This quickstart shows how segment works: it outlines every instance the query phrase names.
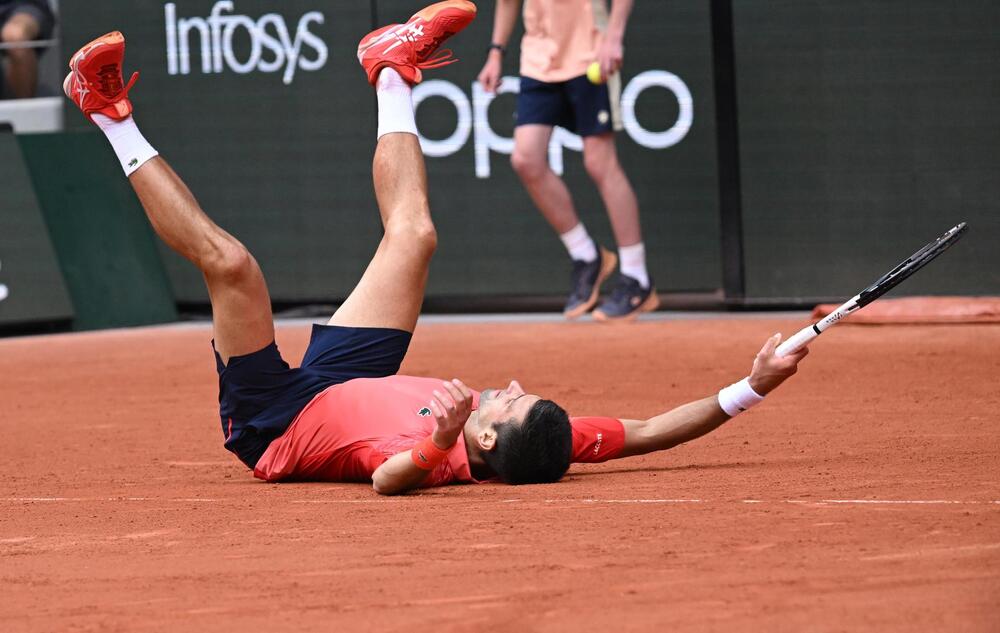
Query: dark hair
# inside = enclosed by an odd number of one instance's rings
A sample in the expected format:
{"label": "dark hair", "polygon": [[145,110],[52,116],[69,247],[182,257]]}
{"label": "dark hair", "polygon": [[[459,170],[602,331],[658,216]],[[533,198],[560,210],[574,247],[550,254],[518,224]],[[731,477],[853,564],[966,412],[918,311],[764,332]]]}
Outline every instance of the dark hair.
{"label": "dark hair", "polygon": [[569,418],[565,410],[551,400],[539,400],[529,410],[523,423],[519,425],[512,421],[503,422],[495,427],[497,438],[494,448],[483,455],[488,465],[508,484],[548,483],[558,481],[566,472],[570,464],[572,448],[572,431]]}

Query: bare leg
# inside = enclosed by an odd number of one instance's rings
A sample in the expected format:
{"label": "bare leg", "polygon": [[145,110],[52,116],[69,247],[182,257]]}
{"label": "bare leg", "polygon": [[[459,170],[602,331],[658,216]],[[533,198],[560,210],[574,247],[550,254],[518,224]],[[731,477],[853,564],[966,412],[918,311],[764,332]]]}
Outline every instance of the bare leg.
{"label": "bare leg", "polygon": [[391,133],[383,136],[378,142],[373,163],[373,177],[376,196],[385,233],[373,258],[355,289],[330,320],[331,325],[359,327],[379,327],[413,331],[422,305],[431,258],[436,248],[437,237],[430,215],[424,159],[417,136],[407,133]]}
{"label": "bare leg", "polygon": [[598,188],[608,213],[618,247],[625,247],[637,244],[642,241],[642,237],[637,197],[618,159],[613,133],[584,137],[584,159],[586,170]]}
{"label": "bare leg", "polygon": [[156,233],[175,251],[195,264],[203,272],[212,305],[215,345],[225,364],[231,356],[243,355],[262,349],[274,340],[274,329],[268,292],[263,275],[256,261],[241,243],[209,219],[184,183],[162,158],[157,157],[145,162],[129,179]]}
{"label": "bare leg", "polygon": [[553,130],[551,126],[530,124],[516,127],[514,136],[515,145],[511,160],[512,165],[535,204],[549,223],[559,234],[563,234],[575,227],[579,221],[570,193],[564,182],[550,169],[548,161],[548,146]]}
{"label": "bare leg", "polygon": [[[37,56],[32,48],[8,49],[7,80],[14,96],[18,98],[30,98],[35,96],[37,88],[38,65]],[[30,42],[37,38],[41,27],[34,17],[25,13],[15,13],[3,26],[0,36],[0,41],[7,43],[25,43]]]}

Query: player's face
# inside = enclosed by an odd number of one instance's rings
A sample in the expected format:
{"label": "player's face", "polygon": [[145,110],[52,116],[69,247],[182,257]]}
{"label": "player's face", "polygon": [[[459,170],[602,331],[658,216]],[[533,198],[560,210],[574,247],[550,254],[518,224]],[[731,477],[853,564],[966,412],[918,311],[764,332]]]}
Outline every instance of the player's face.
{"label": "player's face", "polygon": [[536,395],[526,393],[518,382],[514,380],[504,389],[486,389],[480,393],[479,416],[481,423],[497,424],[513,420],[520,424],[524,420],[530,410],[541,398]]}

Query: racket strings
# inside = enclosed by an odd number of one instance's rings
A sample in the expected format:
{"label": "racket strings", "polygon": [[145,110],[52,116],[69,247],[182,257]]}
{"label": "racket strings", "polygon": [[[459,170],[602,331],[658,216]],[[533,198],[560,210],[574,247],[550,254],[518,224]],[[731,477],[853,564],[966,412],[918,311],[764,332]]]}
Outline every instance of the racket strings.
{"label": "racket strings", "polygon": [[964,222],[951,229],[943,235],[920,249],[862,291],[858,296],[858,305],[861,307],[873,301],[901,283],[953,245],[965,232],[968,225]]}

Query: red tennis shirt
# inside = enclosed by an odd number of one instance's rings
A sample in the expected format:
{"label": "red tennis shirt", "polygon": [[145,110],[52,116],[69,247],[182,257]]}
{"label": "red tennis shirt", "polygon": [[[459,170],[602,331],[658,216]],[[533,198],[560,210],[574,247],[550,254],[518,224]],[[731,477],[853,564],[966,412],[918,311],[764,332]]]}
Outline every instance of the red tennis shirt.
{"label": "red tennis shirt", "polygon": [[[373,379],[361,378],[330,387],[319,394],[302,410],[284,434],[272,442],[255,467],[254,476],[267,481],[296,480],[347,482],[369,482],[375,470],[391,456],[409,449],[431,434],[436,424],[429,406],[433,391],[441,388],[441,379],[397,376]],[[571,417],[573,436],[572,462],[601,462],[618,456],[624,445],[624,428],[619,419],[599,417]],[[445,461],[428,476],[425,487],[459,483],[479,483],[471,475],[464,438],[461,434]],[[474,391],[473,408],[478,409],[480,393]]]}

